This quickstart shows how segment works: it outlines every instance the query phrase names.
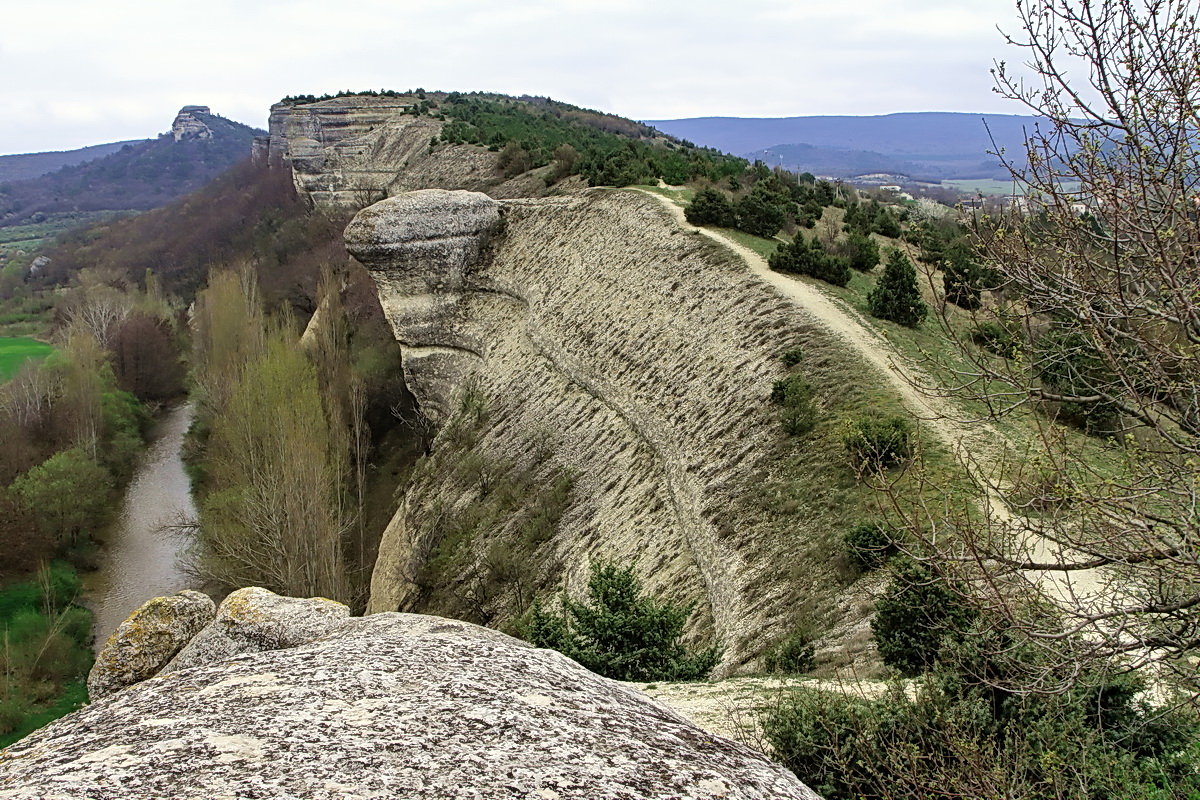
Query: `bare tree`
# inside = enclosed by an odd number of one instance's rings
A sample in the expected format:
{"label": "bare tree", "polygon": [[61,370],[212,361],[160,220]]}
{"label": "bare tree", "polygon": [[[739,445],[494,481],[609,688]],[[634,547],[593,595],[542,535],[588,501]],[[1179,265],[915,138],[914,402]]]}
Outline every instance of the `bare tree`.
{"label": "bare tree", "polygon": [[1035,445],[973,471],[989,499],[990,513],[900,502],[927,558],[971,584],[1016,647],[1040,650],[1039,670],[1023,677],[1025,689],[1058,692],[1085,666],[1106,663],[1132,669],[1152,663],[1200,688],[1196,652],[1200,645],[1200,185],[1200,54],[1195,3],[1178,0],[1023,0],[1017,4],[1023,32],[1008,39],[1024,53],[1032,78],[1020,78],[1003,62],[994,69],[998,93],[1024,104],[1045,121],[1028,134],[1025,162],[1010,165],[1023,194],[1003,216],[975,218],[980,253],[1002,280],[994,299],[964,324],[962,312],[943,308],[944,329],[958,341],[960,391],[996,418],[1017,415],[1039,432]]}
{"label": "bare tree", "polygon": [[81,329],[91,334],[102,349],[109,349],[110,339],[114,332],[133,310],[135,299],[131,294],[103,283],[97,283],[75,290],[73,298],[65,306],[66,330],[72,331]]}

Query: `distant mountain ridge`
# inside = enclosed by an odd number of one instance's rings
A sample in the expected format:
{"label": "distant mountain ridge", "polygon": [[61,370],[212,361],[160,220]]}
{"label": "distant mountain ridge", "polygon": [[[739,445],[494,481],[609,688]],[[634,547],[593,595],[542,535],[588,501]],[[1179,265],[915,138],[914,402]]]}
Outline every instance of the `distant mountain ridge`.
{"label": "distant mountain ridge", "polygon": [[22,224],[65,212],[144,210],[158,207],[201,187],[233,164],[251,156],[253,138],[266,132],[213,114],[207,106],[185,106],[176,116],[169,131],[153,139],[123,143],[114,151],[93,160],[74,163],[29,179],[0,183],[0,227]]}
{"label": "distant mountain ridge", "polygon": [[71,150],[5,155],[0,155],[0,184],[16,181],[32,179],[67,166],[72,166],[97,159],[118,151],[127,145],[136,145],[148,140],[140,139],[94,145]]}
{"label": "distant mountain ridge", "polygon": [[[753,159],[760,158],[772,164],[839,177],[851,177],[872,172],[890,172],[928,179],[1004,177],[1008,174],[993,151],[1023,161],[1023,144],[1027,131],[1031,132],[1041,120],[1033,116],[939,112],[917,112],[874,116],[814,116],[779,118],[711,117],[644,121],[661,131],[700,144]],[[874,162],[869,169],[862,166],[864,161]]]}

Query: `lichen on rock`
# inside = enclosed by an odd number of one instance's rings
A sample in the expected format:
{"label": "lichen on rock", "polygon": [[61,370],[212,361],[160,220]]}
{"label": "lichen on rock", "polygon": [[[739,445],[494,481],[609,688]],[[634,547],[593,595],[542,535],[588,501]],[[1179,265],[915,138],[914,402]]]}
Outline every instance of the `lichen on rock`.
{"label": "lichen on rock", "polygon": [[593,675],[557,652],[534,649],[499,632],[444,618],[388,613],[347,621],[333,633],[306,645],[253,654],[158,676],[91,704],[0,752],[0,798],[88,797],[103,800],[176,797],[337,798],[555,798],[571,800],[602,798],[818,798],[787,770],[750,749],[700,730],[652,699],[624,685]]}
{"label": "lichen on rock", "polygon": [[232,592],[220,605],[212,622],[195,636],[164,668],[165,673],[220,661],[244,653],[254,653],[293,647],[311,642],[327,634],[344,624],[351,614],[345,604],[323,598],[296,598],[280,596],[260,587],[249,587]]}
{"label": "lichen on rock", "polygon": [[110,636],[100,653],[88,677],[87,685],[90,698],[94,700],[155,675],[198,633],[215,618],[215,605],[209,597],[199,592],[186,590],[171,596],[153,598],[142,605]]}

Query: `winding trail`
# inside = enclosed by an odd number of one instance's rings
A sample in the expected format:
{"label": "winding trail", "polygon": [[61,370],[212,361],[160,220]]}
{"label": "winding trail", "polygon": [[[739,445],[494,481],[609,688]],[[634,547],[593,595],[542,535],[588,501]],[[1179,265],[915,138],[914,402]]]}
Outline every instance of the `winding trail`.
{"label": "winding trail", "polygon": [[[1013,447],[1010,439],[985,420],[967,420],[968,415],[949,399],[926,393],[917,387],[937,385],[924,370],[907,358],[855,311],[811,284],[771,270],[766,260],[750,249],[714,230],[696,227],[687,222],[683,208],[665,196],[653,192],[634,189],[659,201],[683,229],[697,232],[735,252],[747,264],[752,273],[812,316],[821,326],[841,339],[884,377],[908,410],[923,423],[921,427],[949,449],[977,483],[988,488],[979,500],[979,508],[991,526],[1008,529],[1028,547],[1027,555],[1039,561],[1052,562],[1061,556],[1057,545],[1040,535],[1009,506],[1002,493],[993,488],[995,473],[1005,450]],[[1066,608],[1088,607],[1102,592],[1103,577],[1099,570],[1080,570],[1072,572],[1040,572],[1037,579],[1048,595]]]}
{"label": "winding trail", "polygon": [[660,194],[637,190],[658,200],[685,230],[695,231],[732,250],[747,264],[753,274],[803,309],[823,327],[853,348],[858,355],[881,373],[909,410],[924,423],[924,427],[942,443],[953,450],[965,447],[975,460],[992,451],[1005,439],[994,427],[984,422],[962,422],[963,411],[946,399],[922,392],[917,386],[935,384],[918,366],[905,359],[887,339],[872,329],[859,314],[813,285],[771,270],[766,260],[750,249],[711,229],[696,227],[687,222],[683,208]]}

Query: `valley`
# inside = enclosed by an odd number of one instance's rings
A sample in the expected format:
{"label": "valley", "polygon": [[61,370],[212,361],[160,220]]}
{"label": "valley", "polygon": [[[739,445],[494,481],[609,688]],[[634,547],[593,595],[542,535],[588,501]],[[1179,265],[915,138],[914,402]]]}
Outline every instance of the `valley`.
{"label": "valley", "polygon": [[[188,702],[188,714],[241,720],[249,696],[266,697],[289,718],[378,725],[377,706],[358,706],[354,658],[410,642],[437,660],[457,646],[522,664],[523,639],[588,663],[621,665],[635,656],[601,650],[606,630],[661,670],[635,684],[765,751],[830,798],[855,797],[900,774],[905,752],[937,753],[913,785],[939,774],[959,790],[987,773],[1041,798],[1067,766],[1032,755],[1050,749],[1097,768],[1096,786],[1191,787],[1195,776],[1182,744],[1198,728],[1186,701],[1170,709],[1143,691],[1145,676],[1184,693],[1195,676],[1185,629],[1194,574],[1179,500],[1194,491],[1183,459],[1194,440],[1194,405],[1156,380],[1190,374],[1186,335],[1161,348],[1195,303],[1140,326],[1119,321],[1161,301],[1156,289],[1094,330],[1065,312],[1046,247],[1083,228],[1074,209],[1048,210],[1032,224],[1014,208],[990,217],[738,159],[614,116],[540,98],[417,90],[285,97],[247,161],[173,204],[31,246],[6,268],[8,303],[35,305],[63,352],[43,365],[11,363],[0,416],[8,448],[0,475],[0,526],[30,566],[52,555],[86,570],[118,494],[142,517],[167,495],[193,519],[185,573],[174,563],[182,548],[143,527],[104,544],[100,563],[125,551],[138,581],[161,576],[158,589],[119,590],[97,629],[113,630],[145,592],[168,594],[198,578],[215,601],[184,593],[138,610],[103,652],[90,685],[111,687],[77,717],[122,728],[121,696],[151,708],[162,688],[202,675],[214,708]],[[547,709],[570,678],[555,671],[571,659],[539,649],[525,704]],[[78,773],[104,787],[151,751],[129,737]],[[84,741],[69,718],[6,751],[16,760],[45,757],[55,732]],[[1160,372],[1129,380],[1129,350],[1091,344],[1116,326]],[[212,739],[221,754],[275,751],[266,722],[254,721],[254,740]],[[337,686],[321,691],[289,665],[337,657]],[[494,676],[484,655],[452,662],[483,698]],[[171,719],[162,749],[192,753],[201,727]],[[403,679],[372,662],[369,701],[380,705]],[[1095,266],[1099,222],[1075,242],[1080,276]],[[208,111],[183,109],[178,135],[203,140]],[[677,684],[681,663],[713,668],[704,688]],[[85,583],[98,596],[126,570],[109,566]],[[179,642],[168,654],[144,636],[155,625]],[[305,778],[285,759],[271,775],[282,786]],[[194,619],[169,619],[170,604],[208,609]],[[807,797],[778,766],[761,773]],[[1092,711],[1101,699],[1113,708],[1099,730]],[[930,155],[901,136],[894,152]],[[284,684],[321,703],[278,697]],[[26,717],[54,705],[45,688]],[[116,673],[145,658],[145,673]],[[819,734],[836,722],[845,739]]]}

